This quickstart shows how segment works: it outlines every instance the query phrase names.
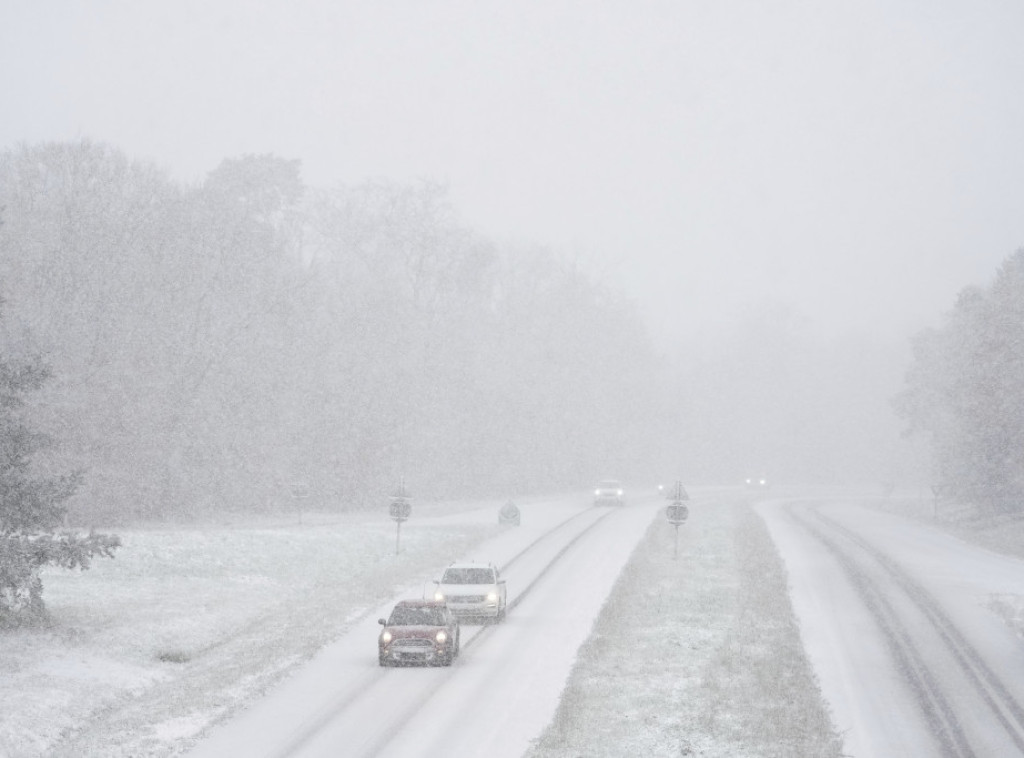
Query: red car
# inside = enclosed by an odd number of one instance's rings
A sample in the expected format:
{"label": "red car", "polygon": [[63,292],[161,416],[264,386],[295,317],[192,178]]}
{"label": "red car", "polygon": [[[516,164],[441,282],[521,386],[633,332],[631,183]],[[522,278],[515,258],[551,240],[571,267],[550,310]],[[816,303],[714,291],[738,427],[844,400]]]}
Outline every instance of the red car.
{"label": "red car", "polygon": [[379,665],[384,666],[412,663],[450,666],[459,653],[459,624],[444,602],[423,600],[404,600],[397,603],[387,620],[378,619],[383,628],[378,639]]}

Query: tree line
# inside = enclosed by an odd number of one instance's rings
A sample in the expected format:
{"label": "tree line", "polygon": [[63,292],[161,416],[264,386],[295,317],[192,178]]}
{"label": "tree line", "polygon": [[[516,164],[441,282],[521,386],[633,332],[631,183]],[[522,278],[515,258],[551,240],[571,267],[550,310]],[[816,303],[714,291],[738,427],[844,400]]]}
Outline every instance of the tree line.
{"label": "tree line", "polygon": [[952,310],[946,314],[940,326],[922,331],[913,339],[913,359],[904,388],[895,401],[897,412],[906,420],[908,432],[926,435],[932,448],[932,482],[938,497],[953,497],[991,511],[1019,511],[1024,505],[1024,248],[1007,258],[988,287],[971,286],[961,291]]}
{"label": "tree line", "polygon": [[266,154],[228,158],[198,183],[180,183],[152,164],[131,159],[110,145],[84,141],[19,146],[0,154],[0,285],[4,355],[38,354],[54,375],[27,400],[26,412],[60,444],[39,454],[38,465],[85,471],[83,481],[69,500],[68,519],[85,523],[180,518],[231,510],[269,510],[287,506],[300,482],[311,495],[306,507],[343,509],[378,504],[401,478],[421,497],[508,495],[587,485],[600,475],[644,475],[659,455],[671,418],[662,365],[631,302],[541,248],[501,246],[462,223],[441,185],[371,182],[325,189],[305,186],[299,162]]}

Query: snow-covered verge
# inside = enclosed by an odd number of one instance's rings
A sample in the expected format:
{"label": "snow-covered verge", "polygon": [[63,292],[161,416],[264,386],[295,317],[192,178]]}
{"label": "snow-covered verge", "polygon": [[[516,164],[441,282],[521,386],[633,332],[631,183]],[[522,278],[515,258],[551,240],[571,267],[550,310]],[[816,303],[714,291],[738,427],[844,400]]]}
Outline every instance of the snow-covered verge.
{"label": "snow-covered verge", "polygon": [[[1006,513],[996,514],[983,512],[970,506],[944,501],[937,501],[923,492],[901,496],[875,499],[864,504],[887,512],[914,519],[955,536],[966,542],[983,547],[994,552],[1016,557],[1024,560],[1024,513]],[[1002,619],[1020,638],[1024,640],[1024,588],[1021,594],[1000,593],[989,597],[988,608]]]}
{"label": "snow-covered verge", "polygon": [[496,519],[418,519],[402,528],[402,554],[394,556],[395,525],[384,516],[360,514],[318,519],[307,514],[303,522],[234,526],[120,531],[124,545],[114,560],[98,560],[86,573],[54,571],[44,575],[44,597],[53,620],[50,628],[0,632],[0,756],[164,756],[180,753],[202,729],[255,699],[367,611],[393,595],[396,587],[405,586],[498,530]]}
{"label": "snow-covered verge", "polygon": [[673,529],[661,519],[654,521],[620,578],[587,643],[581,649],[554,720],[528,755],[532,758],[553,758],[565,756],[776,756],[780,758],[840,756],[842,747],[804,652],[788,596],[785,570],[764,525],[747,504],[696,500],[690,507],[690,522],[681,529],[678,559],[673,559]]}

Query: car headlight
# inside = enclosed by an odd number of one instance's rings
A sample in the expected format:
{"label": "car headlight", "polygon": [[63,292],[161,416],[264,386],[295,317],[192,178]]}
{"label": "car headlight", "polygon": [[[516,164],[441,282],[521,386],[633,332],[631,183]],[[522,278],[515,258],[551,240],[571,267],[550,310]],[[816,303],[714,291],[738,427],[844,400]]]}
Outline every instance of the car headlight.
{"label": "car headlight", "polygon": [[601,493],[600,490],[595,490],[594,494],[596,495],[594,496],[600,496]]}
{"label": "car headlight", "polygon": [[392,640],[392,634],[386,630],[382,632],[381,637],[382,642],[386,644]]}
{"label": "car headlight", "polygon": [[436,637],[436,641],[440,644],[444,644],[447,640],[447,636],[446,632],[442,630],[437,632]]}
{"label": "car headlight", "polygon": [[620,488],[617,492],[618,496],[622,496],[624,493],[625,492],[621,489]]}
{"label": "car headlight", "polygon": [[498,598],[498,593],[494,592],[489,592],[487,595],[487,602],[497,602]]}
{"label": "car headlight", "polygon": [[434,600],[437,601],[444,601],[445,597],[444,593],[440,591],[436,591],[434,595]]}

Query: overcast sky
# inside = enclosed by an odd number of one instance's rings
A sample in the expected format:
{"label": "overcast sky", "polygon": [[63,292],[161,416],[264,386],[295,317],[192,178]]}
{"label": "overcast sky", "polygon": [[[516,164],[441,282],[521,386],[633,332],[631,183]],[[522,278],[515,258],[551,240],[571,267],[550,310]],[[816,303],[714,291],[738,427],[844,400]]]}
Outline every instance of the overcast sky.
{"label": "overcast sky", "polygon": [[1024,243],[1024,4],[1017,0],[687,0],[599,2],[453,0],[393,2],[214,0],[0,0],[0,149],[26,142],[91,138],[165,167],[182,180],[199,180],[225,157],[264,152],[302,160],[307,183],[320,186],[378,178],[443,180],[466,223],[495,238],[539,242],[573,257],[637,301],[659,341],[717,330],[767,298],[789,304],[824,332],[910,333],[938,320],[964,285],[988,283],[1000,262]]}

